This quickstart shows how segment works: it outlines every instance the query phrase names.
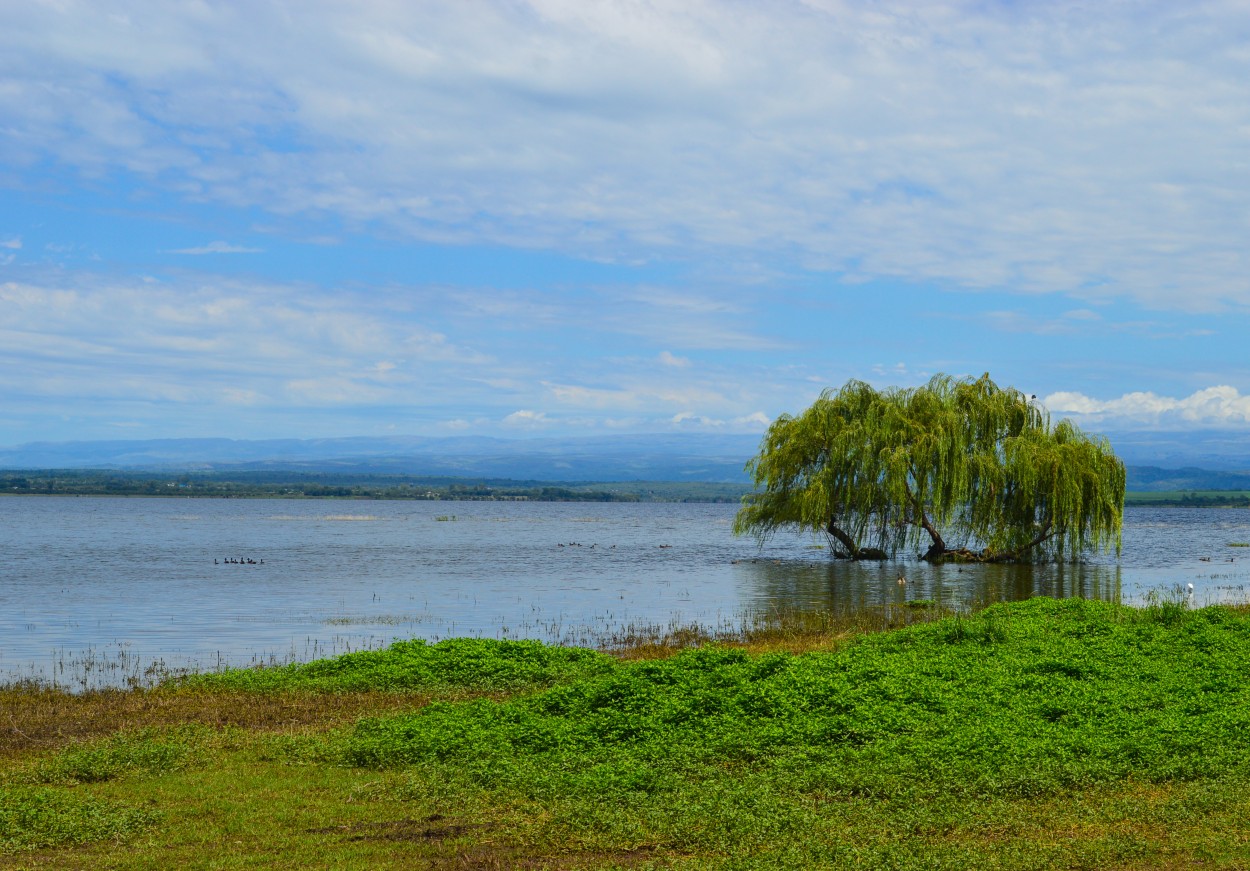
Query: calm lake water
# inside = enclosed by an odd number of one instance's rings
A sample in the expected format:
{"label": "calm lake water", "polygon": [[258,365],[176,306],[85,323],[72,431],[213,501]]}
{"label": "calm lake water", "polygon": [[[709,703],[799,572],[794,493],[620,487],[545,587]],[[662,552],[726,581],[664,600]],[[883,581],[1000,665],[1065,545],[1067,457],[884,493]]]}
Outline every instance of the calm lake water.
{"label": "calm lake water", "polygon": [[[809,535],[781,535],[762,548],[730,534],[734,505],[670,504],[328,501],[0,497],[0,681],[32,677],[74,685],[123,683],[150,665],[208,670],[227,664],[298,660],[384,645],[395,638],[473,635],[590,643],[636,626],[734,626],[751,612],[772,608],[849,610],[926,597],[964,608],[1041,594],[1139,602],[1151,591],[1193,583],[1195,604],[1248,601],[1250,550],[1229,545],[1250,540],[1250,512],[1243,509],[1131,508],[1126,511],[1123,556],[1093,558],[1080,565],[935,567],[912,560],[874,565],[833,562]],[[901,569],[910,581],[904,588],[894,581]]]}

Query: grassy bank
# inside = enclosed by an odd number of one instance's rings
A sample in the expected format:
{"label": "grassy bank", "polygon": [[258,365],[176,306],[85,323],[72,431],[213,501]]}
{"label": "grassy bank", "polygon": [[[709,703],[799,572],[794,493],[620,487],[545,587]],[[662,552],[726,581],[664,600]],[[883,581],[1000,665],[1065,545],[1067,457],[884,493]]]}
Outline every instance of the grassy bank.
{"label": "grassy bank", "polygon": [[627,639],[611,652],[489,641],[412,642],[309,664],[198,677],[152,690],[71,695],[30,687],[0,692],[0,867],[160,868],[165,867],[702,868],[1059,868],[1247,867],[1250,855],[1250,614],[1223,606],[1190,611],[1181,600],[1159,600],[1144,610],[1077,600],[1036,599],[960,617],[917,606],[874,620],[791,614],[715,642],[696,630]]}

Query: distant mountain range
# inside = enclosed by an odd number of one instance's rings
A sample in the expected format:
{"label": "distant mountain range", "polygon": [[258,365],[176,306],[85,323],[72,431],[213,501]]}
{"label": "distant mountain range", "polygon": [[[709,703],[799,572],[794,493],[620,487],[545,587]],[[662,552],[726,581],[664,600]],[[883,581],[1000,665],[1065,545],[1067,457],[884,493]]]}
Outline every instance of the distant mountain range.
{"label": "distant mountain range", "polygon": [[[174,439],[32,443],[0,450],[0,469],[109,469],[121,471],[275,471],[511,479],[554,482],[669,481],[748,483],[744,465],[759,449],[760,436],[732,434],[653,434],[563,438],[503,439],[474,436],[438,438],[404,436],[266,440]],[[1145,491],[1196,489],[1250,489],[1250,445],[1244,436],[1223,432],[1110,434],[1111,442],[1129,467],[1129,489]]]}
{"label": "distant mountain range", "polygon": [[1117,453],[1126,464],[1176,469],[1188,467],[1224,471],[1250,470],[1250,433],[1227,430],[1197,430],[1181,432],[1104,432]]}
{"label": "distant mountain range", "polygon": [[747,482],[743,464],[758,451],[758,435],[694,435],[675,434],[554,439],[500,439],[481,437],[422,438],[412,437],[259,440],[187,439],[35,443],[0,450],[0,469],[94,469],[184,471],[266,470],[304,472],[506,478],[539,481],[654,481]]}
{"label": "distant mountain range", "polygon": [[1195,490],[1241,490],[1250,491],[1250,471],[1231,472],[1190,467],[1179,469],[1167,469],[1150,466],[1131,466],[1127,467],[1127,489],[1131,491],[1148,492]]}

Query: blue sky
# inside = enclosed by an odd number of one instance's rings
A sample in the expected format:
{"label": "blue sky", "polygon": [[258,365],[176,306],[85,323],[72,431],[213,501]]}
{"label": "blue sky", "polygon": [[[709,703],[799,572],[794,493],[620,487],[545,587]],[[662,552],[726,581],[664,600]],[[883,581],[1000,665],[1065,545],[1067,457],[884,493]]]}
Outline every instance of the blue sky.
{"label": "blue sky", "polygon": [[909,2],[426,2],[48,2],[0,3],[0,445],[42,440],[208,436],[248,438],[402,434],[562,435],[680,431],[753,432],[851,378],[910,387],[937,373],[991,376],[1042,398],[1053,413],[1096,430],[1250,429],[1250,8],[1241,3]]}

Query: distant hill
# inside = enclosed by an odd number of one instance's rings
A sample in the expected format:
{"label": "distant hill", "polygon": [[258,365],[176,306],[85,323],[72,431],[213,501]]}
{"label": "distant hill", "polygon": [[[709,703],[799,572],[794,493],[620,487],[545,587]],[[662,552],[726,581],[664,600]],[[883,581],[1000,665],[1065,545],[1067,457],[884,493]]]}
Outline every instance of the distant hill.
{"label": "distant hill", "polygon": [[1182,491],[1193,490],[1250,490],[1250,471],[1239,471],[1235,472],[1211,470],[1189,467],[1178,469],[1167,469],[1151,466],[1127,466],[1127,490],[1137,492]]}
{"label": "distant hill", "polygon": [[1167,469],[1193,468],[1233,472],[1250,470],[1250,435],[1243,431],[1227,430],[1195,430],[1182,432],[1161,431],[1105,432],[1118,456],[1129,466],[1151,466]]}
{"label": "distant hill", "polygon": [[[424,438],[407,436],[272,440],[176,439],[35,443],[0,449],[0,469],[105,469],[122,471],[209,472],[263,471],[349,475],[399,475],[557,482],[661,481],[748,484],[744,465],[759,449],[758,435],[655,434],[562,438],[506,439],[479,437]],[[1227,433],[1215,437],[1182,439],[1170,433],[1114,437],[1113,444],[1128,465],[1128,488],[1134,491],[1210,490],[1250,490],[1250,459],[1237,459],[1242,442]],[[1152,457],[1151,447],[1164,456],[1188,456],[1192,450],[1210,458],[1210,463],[1142,462],[1141,457]]]}
{"label": "distant hill", "polygon": [[758,450],[759,436],[662,434],[555,439],[500,439],[480,437],[423,438],[417,437],[258,440],[184,439],[34,443],[0,450],[0,468],[18,470],[41,469],[107,469],[141,471],[210,471],[253,470],[518,479],[538,481],[684,481],[746,483],[744,464]]}

